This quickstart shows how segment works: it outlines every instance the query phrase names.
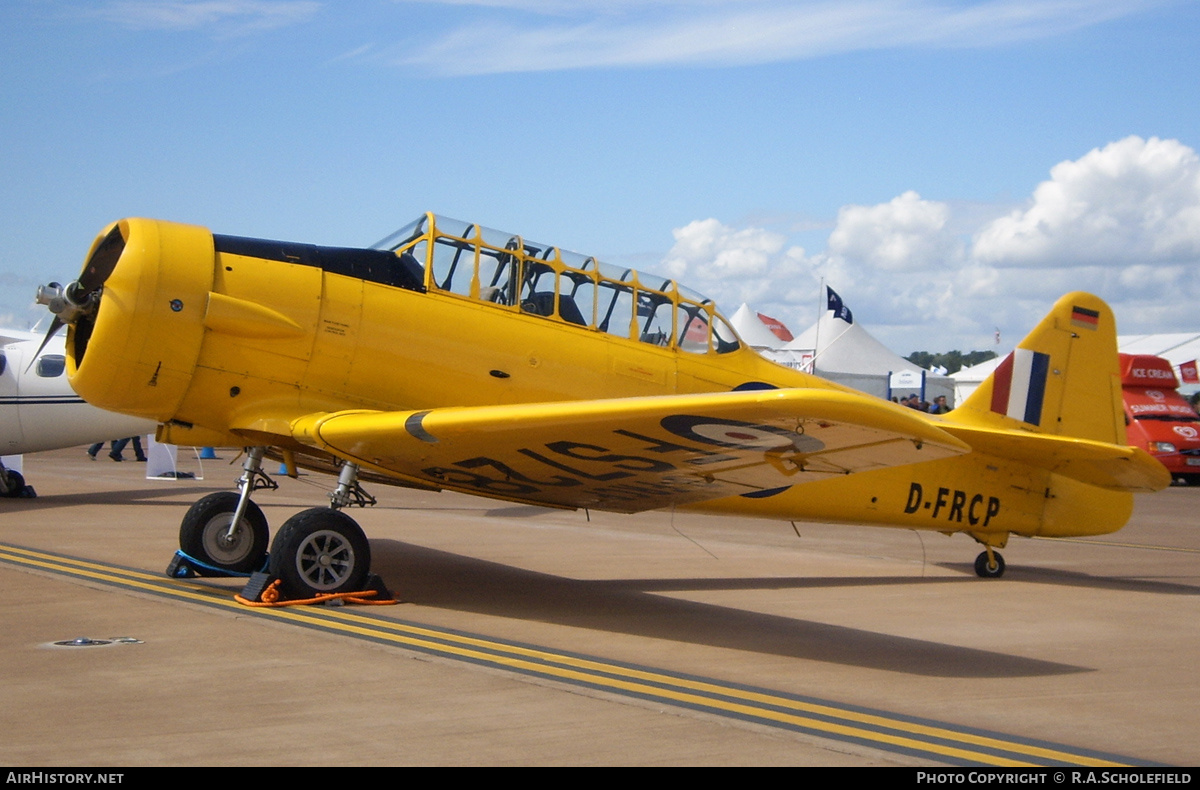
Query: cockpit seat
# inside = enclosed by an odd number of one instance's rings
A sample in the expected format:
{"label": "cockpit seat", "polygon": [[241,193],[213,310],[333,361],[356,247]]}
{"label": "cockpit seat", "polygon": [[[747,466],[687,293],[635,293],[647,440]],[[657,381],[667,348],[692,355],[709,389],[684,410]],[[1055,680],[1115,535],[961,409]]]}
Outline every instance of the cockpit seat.
{"label": "cockpit seat", "polygon": [[560,295],[559,300],[559,313],[561,318],[565,321],[582,326],[586,326],[588,322],[585,319],[575,301],[571,296],[564,295]]}
{"label": "cockpit seat", "polygon": [[[522,310],[527,313],[548,317],[554,315],[554,292],[540,291],[529,294],[521,303]],[[588,325],[574,300],[570,296],[562,295],[559,298],[559,315],[564,321],[583,326]]]}
{"label": "cockpit seat", "polygon": [[531,314],[543,316],[552,316],[554,313],[554,292],[540,291],[542,292],[533,292],[522,299],[521,304],[522,311]]}

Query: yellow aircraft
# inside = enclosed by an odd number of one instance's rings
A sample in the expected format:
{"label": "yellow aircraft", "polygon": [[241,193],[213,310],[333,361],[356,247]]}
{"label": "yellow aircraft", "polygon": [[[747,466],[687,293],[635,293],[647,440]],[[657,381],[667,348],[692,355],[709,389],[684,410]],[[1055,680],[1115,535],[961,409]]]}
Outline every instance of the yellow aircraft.
{"label": "yellow aircraft", "polygon": [[205,228],[147,219],[124,219],[106,228],[93,243],[78,281],[41,287],[38,298],[69,326],[67,349],[69,382],[95,406],[157,421],[160,442],[249,447],[238,490],[207,495],[189,509],[180,528],[182,551],[216,567],[244,571],[263,565],[269,526],[250,494],[275,484],[261,469],[264,457],[281,457],[292,475],[299,466],[338,473],[329,507],[307,509],[284,522],[271,543],[269,570],[292,596],[357,589],[369,573],[369,543],[343,507],[375,503],[359,480],[456,491],[540,506],[632,512],[665,508],[966,533],[985,547],[974,565],[980,577],[1001,576],[1007,536],[1090,536],[1119,530],[1132,512],[1132,492],[1158,490],[1170,483],[1168,472],[1144,451],[1126,446],[1113,314],[1099,298],[1069,293],[965,404],[943,417],[923,414],[767,361],[741,343],[713,302],[675,282],[467,223],[428,214],[369,249],[334,248],[213,234]]}

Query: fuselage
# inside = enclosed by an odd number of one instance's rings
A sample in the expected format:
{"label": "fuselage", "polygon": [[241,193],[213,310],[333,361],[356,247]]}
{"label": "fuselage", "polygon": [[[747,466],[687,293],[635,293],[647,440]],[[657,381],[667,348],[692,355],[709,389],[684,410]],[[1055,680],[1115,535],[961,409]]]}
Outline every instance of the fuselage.
{"label": "fuselage", "polygon": [[99,409],[87,403],[72,390],[65,374],[64,336],[54,337],[38,352],[42,337],[31,333],[3,329],[0,333],[5,341],[0,349],[0,455],[16,455],[70,447],[82,444],[153,432],[155,424],[151,421]]}
{"label": "fuselage", "polygon": [[[375,250],[348,250],[214,235],[202,228],[148,220],[123,220],[98,238],[93,253],[108,241],[123,244],[93,318],[71,328],[68,366],[74,387],[93,404],[161,422],[160,440],[195,444],[264,444],[301,450],[289,427],[301,416],[356,409],[394,411],[713,392],[765,387],[845,389],[830,382],[769,362],[741,343],[711,302],[660,277],[615,268],[545,246],[429,215]],[[1131,507],[1130,495],[1095,488],[1040,470],[976,452],[944,460],[821,479],[756,496],[731,497],[694,506],[705,511],[746,513],[769,518],[832,520],[986,535],[995,546],[1007,535],[1108,533],[1124,524]],[[487,487],[457,489],[488,495]]]}

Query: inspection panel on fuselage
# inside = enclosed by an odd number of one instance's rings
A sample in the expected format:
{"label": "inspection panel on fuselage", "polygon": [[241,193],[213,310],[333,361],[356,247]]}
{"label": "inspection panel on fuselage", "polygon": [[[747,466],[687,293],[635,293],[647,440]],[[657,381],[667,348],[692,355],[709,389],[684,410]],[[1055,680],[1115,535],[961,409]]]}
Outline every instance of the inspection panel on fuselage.
{"label": "inspection panel on fuselage", "polygon": [[409,278],[421,277],[426,291],[449,294],[650,344],[699,354],[732,352],[740,347],[735,333],[711,300],[664,277],[600,262],[596,259],[484,227],[428,213],[376,244],[371,249],[392,252]]}

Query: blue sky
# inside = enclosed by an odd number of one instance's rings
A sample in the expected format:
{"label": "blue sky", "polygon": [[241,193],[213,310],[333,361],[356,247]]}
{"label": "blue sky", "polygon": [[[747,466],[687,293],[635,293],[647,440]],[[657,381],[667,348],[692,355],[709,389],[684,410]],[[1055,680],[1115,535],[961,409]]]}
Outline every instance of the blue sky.
{"label": "blue sky", "polygon": [[1200,4],[1186,0],[1066,0],[763,2],[756,0],[368,0],[336,4],[317,0],[9,0],[0,6],[0,324],[23,326],[41,314],[30,306],[37,283],[74,277],[94,234],[112,220],[133,214],[205,225],[216,232],[340,245],[369,245],[427,209],[600,257],[676,276],[733,311],[744,301],[800,331],[816,318],[820,278],[839,291],[857,319],[896,351],[991,348],[998,327],[1008,348],[1067,290],[1092,290],[1112,302],[1123,332],[1200,331]]}

